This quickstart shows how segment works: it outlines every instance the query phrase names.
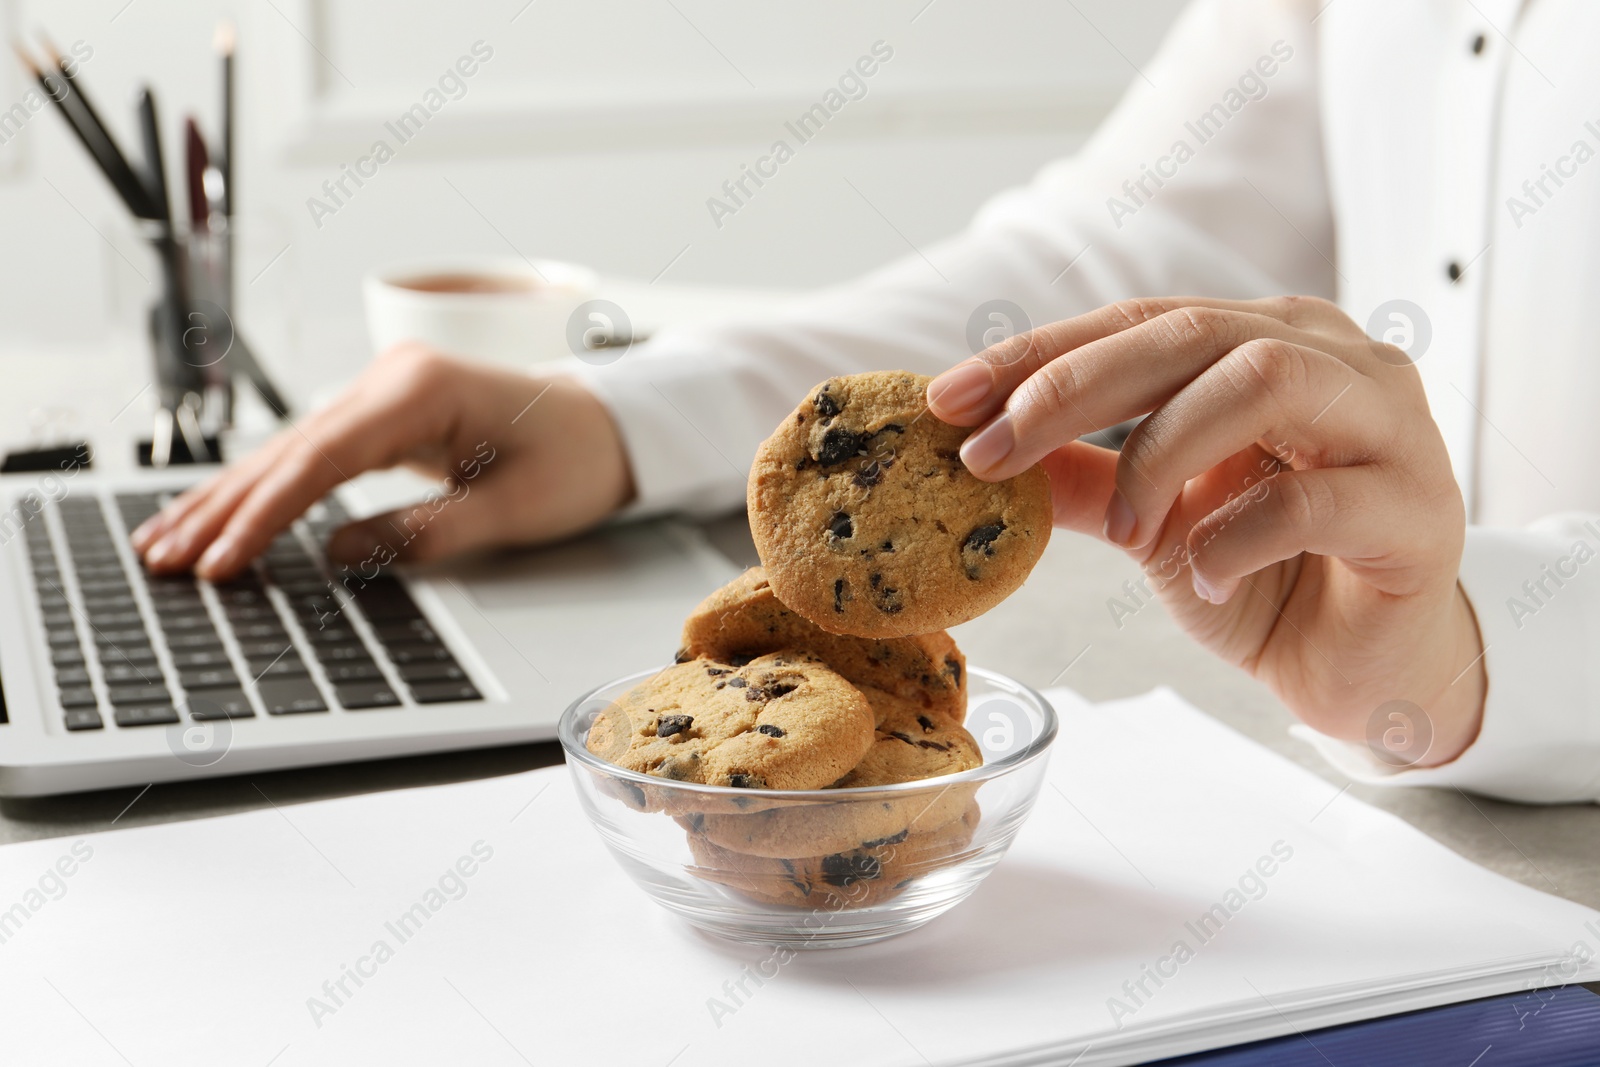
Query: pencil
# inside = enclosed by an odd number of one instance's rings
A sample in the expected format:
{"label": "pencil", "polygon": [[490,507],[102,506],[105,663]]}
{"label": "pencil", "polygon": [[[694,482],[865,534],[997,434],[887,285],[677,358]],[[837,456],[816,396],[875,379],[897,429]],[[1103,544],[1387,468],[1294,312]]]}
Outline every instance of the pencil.
{"label": "pencil", "polygon": [[144,158],[144,184],[153,206],[156,220],[170,223],[172,219],[170,198],[165,173],[155,98],[149,86],[143,86],[138,95],[138,114]]}
{"label": "pencil", "polygon": [[59,76],[42,69],[20,45],[14,42],[13,47],[19,59],[36,80],[45,94],[56,106],[69,127],[123,202],[136,217],[152,218],[153,209],[142,185],[113,139],[98,121],[98,117],[74,81],[63,73]]}
{"label": "pencil", "polygon": [[218,149],[220,154],[219,166],[224,180],[222,199],[222,212],[225,217],[232,217],[236,201],[235,176],[234,109],[234,58],[236,35],[232,23],[224,22],[218,25],[214,39],[214,46],[221,58],[222,70],[222,97],[219,123],[220,133]]}

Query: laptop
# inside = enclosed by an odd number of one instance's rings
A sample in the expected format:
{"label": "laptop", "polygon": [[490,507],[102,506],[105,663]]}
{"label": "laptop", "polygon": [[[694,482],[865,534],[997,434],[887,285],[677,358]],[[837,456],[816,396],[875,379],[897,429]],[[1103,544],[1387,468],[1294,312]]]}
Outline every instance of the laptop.
{"label": "laptop", "polygon": [[180,476],[141,472],[108,479],[82,473],[69,482],[6,478],[0,496],[0,795],[38,795],[552,739],[560,712],[586,691],[621,675],[670,662],[684,615],[704,596],[739,570],[692,525],[671,521],[618,525],[562,545],[430,568],[387,570],[331,566],[321,550],[333,528],[364,510],[358,487],[343,486],[277,538],[247,572],[226,583],[144,573],[126,535],[186,485]]}

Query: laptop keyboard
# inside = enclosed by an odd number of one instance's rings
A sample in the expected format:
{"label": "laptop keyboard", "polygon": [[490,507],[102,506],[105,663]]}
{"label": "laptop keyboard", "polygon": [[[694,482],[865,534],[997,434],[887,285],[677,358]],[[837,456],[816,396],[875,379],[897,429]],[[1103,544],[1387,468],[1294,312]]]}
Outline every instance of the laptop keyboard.
{"label": "laptop keyboard", "polygon": [[[353,600],[338,595],[319,547],[347,516],[335,499],[324,500],[293,530],[281,534],[247,572],[225,583],[211,584],[188,575],[148,576],[122,548],[98,498],[67,498],[50,506],[35,497],[25,502],[25,541],[65,727],[70,731],[103,729],[108,716],[119,728],[250,717],[398,707],[402,690],[416,704],[482,700],[482,696],[401,582],[391,575],[344,572],[338,579]],[[124,525],[131,530],[160,509],[163,496],[139,492],[115,497]],[[61,543],[53,540],[42,509],[58,510]]]}

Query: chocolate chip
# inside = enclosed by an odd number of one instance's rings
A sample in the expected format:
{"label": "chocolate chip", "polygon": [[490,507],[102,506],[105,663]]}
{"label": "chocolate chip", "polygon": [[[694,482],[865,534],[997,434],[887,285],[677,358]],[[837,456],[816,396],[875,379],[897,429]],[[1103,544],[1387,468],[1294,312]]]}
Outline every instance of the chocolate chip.
{"label": "chocolate chip", "polygon": [[689,730],[693,722],[693,717],[688,715],[667,715],[660,718],[657,725],[657,737],[669,737]]}
{"label": "chocolate chip", "polygon": [[962,666],[960,662],[954,658],[947,656],[945,662],[948,673],[950,673],[955,684],[960,685],[962,674]]}
{"label": "chocolate chip", "polygon": [[834,584],[834,609],[836,613],[843,613],[844,609],[843,604],[845,599],[847,599],[847,583],[845,579],[837,579]]}
{"label": "chocolate chip", "polygon": [[998,522],[978,526],[969,533],[963,543],[963,551],[980,551],[986,556],[990,557],[994,556],[993,543],[1006,528],[1004,522]]}
{"label": "chocolate chip", "polygon": [[737,688],[745,688],[748,684],[747,680],[741,677],[735,677],[728,679],[727,684],[732,687]]}
{"label": "chocolate chip", "polygon": [[864,440],[862,435],[845,429],[836,427],[828,430],[823,435],[820,449],[816,453],[814,457],[819,464],[826,467],[836,466],[855,456],[862,451]]}
{"label": "chocolate chip", "polygon": [[884,540],[879,549],[884,552],[891,552],[895,551],[892,540]]}
{"label": "chocolate chip", "polygon": [[881,572],[874,572],[869,575],[869,584],[874,589],[878,588],[882,580],[882,576]]}
{"label": "chocolate chip", "polygon": [[818,414],[827,417],[837,416],[842,409],[837,400],[826,392],[826,387],[813,398],[813,405]]}
{"label": "chocolate chip", "polygon": [[786,736],[786,732],[781,728],[777,726],[769,724],[762,724],[757,726],[757,731],[765,735],[776,738]]}
{"label": "chocolate chip", "polygon": [[890,423],[882,427],[879,431],[881,433],[885,432],[904,433],[904,426],[894,423]]}
{"label": "chocolate chip", "polygon": [[762,788],[766,782],[761,777],[744,773],[730,773],[728,777],[728,785],[735,788]]}
{"label": "chocolate chip", "polygon": [[730,668],[709,666],[705,668],[708,675],[714,677],[730,673]]}
{"label": "chocolate chip", "polygon": [[902,843],[909,837],[909,828],[891,836],[870,841],[862,842],[861,848],[866,849],[875,848]]}
{"label": "chocolate chip", "polygon": [[924,739],[920,739],[915,742],[919,747],[939,751],[949,751],[950,745]]}
{"label": "chocolate chip", "polygon": [[889,735],[908,744],[915,745],[916,741],[911,737],[903,732],[899,731],[890,731]]}
{"label": "chocolate chip", "polygon": [[926,716],[918,716],[918,724],[923,728],[925,732],[932,732],[936,727],[934,722]]}
{"label": "chocolate chip", "polygon": [[646,795],[640,787],[632,783],[618,780],[618,784],[628,793],[636,805],[642,808],[646,805],[647,799]]}
{"label": "chocolate chip", "polygon": [[795,467],[795,471],[803,471],[808,464],[808,460],[806,457],[802,457],[797,463]]}
{"label": "chocolate chip", "polygon": [[875,606],[882,612],[886,614],[896,614],[903,610],[903,604],[900,599],[900,590],[896,587],[884,586],[876,590]]}
{"label": "chocolate chip", "polygon": [[678,650],[675,654],[674,659],[674,663],[681,664],[689,661],[693,658],[685,647]]}
{"label": "chocolate chip", "polygon": [[756,686],[749,687],[746,692],[746,700],[754,702],[765,702],[788,694],[798,688],[795,683],[774,683],[767,687]]}
{"label": "chocolate chip", "polygon": [[873,855],[857,852],[825,856],[822,861],[823,882],[838,887],[846,887],[858,882],[875,880],[882,876],[881,862]]}
{"label": "chocolate chip", "polygon": [[[689,828],[694,832],[699,832],[703,830],[705,822],[705,817],[703,813],[696,812],[690,814],[686,817],[689,824]],[[643,799],[642,789],[640,792],[641,800]]]}
{"label": "chocolate chip", "polygon": [[848,539],[853,536],[853,528],[851,516],[844,512],[836,512],[830,520],[828,527],[828,535],[830,539],[841,540]]}
{"label": "chocolate chip", "polygon": [[994,542],[1007,527],[1002,521],[978,526],[969,533],[962,544],[961,552],[965,562],[967,576],[971,580],[977,580],[980,576],[980,564],[982,559],[995,557]]}
{"label": "chocolate chip", "polygon": [[853,481],[858,487],[868,489],[877,484],[881,479],[884,472],[893,465],[893,459],[885,459],[881,461],[875,459],[867,462],[854,474]]}

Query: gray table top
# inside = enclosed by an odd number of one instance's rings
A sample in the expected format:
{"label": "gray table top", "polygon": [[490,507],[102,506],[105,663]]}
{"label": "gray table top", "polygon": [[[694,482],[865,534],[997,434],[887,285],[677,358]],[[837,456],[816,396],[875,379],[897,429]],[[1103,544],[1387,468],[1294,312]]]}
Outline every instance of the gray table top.
{"label": "gray table top", "polygon": [[[1040,688],[1066,684],[1094,701],[1130,696],[1164,684],[1229,726],[1348,791],[1344,794],[1394,813],[1464,856],[1532,887],[1600,908],[1600,805],[1535,807],[1504,803],[1451,790],[1377,788],[1353,784],[1286,731],[1294,718],[1266,688],[1209,655],[1179,630],[1157,604],[1117,623],[1106,605],[1138,571],[1121,553],[1083,537],[1059,533],[1026,586],[995,610],[955,633],[969,659]],[[354,764],[44,798],[0,799],[0,843],[60,836],[242,811],[281,804],[514,773],[560,762],[559,746],[549,743]],[[742,515],[705,527],[719,548],[741,562],[755,562]]]}

